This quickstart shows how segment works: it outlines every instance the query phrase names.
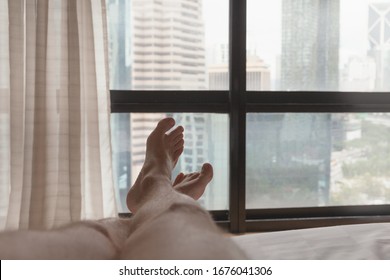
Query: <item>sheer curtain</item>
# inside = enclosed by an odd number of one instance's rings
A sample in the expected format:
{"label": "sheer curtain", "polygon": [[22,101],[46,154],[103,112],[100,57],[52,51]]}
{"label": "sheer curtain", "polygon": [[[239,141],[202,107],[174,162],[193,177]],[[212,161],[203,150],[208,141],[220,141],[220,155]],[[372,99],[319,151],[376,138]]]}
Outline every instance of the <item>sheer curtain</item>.
{"label": "sheer curtain", "polygon": [[51,228],[72,221],[116,216],[115,194],[112,177],[111,153],[109,123],[110,115],[109,104],[107,42],[105,0],[0,0],[0,229],[34,229]]}

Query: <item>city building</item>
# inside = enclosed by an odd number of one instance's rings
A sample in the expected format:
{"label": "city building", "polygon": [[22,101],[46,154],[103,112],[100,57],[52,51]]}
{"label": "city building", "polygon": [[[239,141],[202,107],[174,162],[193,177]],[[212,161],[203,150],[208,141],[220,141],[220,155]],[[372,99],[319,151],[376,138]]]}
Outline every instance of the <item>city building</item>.
{"label": "city building", "polygon": [[338,90],[338,85],[339,73],[338,69],[339,59],[339,43],[340,1],[314,0],[309,1],[301,0],[288,0],[282,2],[282,54],[281,61],[282,65],[281,74],[281,84],[282,90],[297,90],[330,91]]}
{"label": "city building", "polygon": [[368,37],[370,45],[369,56],[373,58],[376,64],[376,72],[375,91],[390,91],[390,81],[388,78],[390,74],[390,24],[389,20],[390,16],[390,2],[377,2],[369,4],[368,32]]}
{"label": "city building", "polygon": [[202,0],[197,0],[193,1],[173,0],[156,1],[152,0],[131,0],[134,17],[132,19],[132,62],[133,64],[131,77],[133,90],[202,90],[206,89],[205,57],[204,40],[204,28],[202,14]]}

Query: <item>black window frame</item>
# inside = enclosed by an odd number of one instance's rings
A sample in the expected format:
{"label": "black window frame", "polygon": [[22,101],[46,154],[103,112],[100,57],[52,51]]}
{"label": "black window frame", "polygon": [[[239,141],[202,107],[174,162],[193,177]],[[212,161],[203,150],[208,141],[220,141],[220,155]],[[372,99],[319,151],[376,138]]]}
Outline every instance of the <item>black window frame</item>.
{"label": "black window frame", "polygon": [[282,91],[246,91],[246,0],[229,0],[229,90],[223,91],[161,91],[110,90],[111,104],[111,113],[158,112],[169,112],[176,113],[190,112],[213,113],[224,113],[229,115],[230,157],[230,164],[229,210],[209,211],[213,217],[221,227],[233,233],[282,230],[345,224],[380,222],[390,222],[390,205],[334,206],[264,209],[245,209],[246,194],[245,190],[246,152],[246,113],[287,113],[291,112],[320,113],[390,112],[390,92],[336,92],[294,91],[290,92]]}

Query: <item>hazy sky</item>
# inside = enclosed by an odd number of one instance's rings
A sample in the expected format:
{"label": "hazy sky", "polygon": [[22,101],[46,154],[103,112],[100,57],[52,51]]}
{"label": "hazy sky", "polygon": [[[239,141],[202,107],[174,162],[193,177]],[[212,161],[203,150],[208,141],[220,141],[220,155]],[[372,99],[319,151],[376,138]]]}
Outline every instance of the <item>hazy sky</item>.
{"label": "hazy sky", "polygon": [[[274,64],[277,55],[279,55],[281,50],[281,7],[282,0],[247,0],[247,48],[256,48],[258,55],[262,58],[269,64]],[[368,48],[367,26],[368,16],[368,4],[374,2],[390,2],[390,0],[340,0],[340,58],[342,63],[351,55],[365,55]],[[203,0],[203,14],[205,22],[205,35],[206,47],[210,47],[216,44],[228,42],[228,0]]]}

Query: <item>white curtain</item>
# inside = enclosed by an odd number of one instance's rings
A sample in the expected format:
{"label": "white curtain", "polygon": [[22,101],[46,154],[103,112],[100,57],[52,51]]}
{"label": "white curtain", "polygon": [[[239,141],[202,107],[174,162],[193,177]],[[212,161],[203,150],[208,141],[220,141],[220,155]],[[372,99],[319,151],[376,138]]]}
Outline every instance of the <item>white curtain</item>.
{"label": "white curtain", "polygon": [[37,229],[50,228],[72,221],[116,216],[115,194],[112,177],[111,153],[109,123],[110,115],[109,106],[107,40],[105,0],[0,0],[0,229]]}

